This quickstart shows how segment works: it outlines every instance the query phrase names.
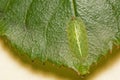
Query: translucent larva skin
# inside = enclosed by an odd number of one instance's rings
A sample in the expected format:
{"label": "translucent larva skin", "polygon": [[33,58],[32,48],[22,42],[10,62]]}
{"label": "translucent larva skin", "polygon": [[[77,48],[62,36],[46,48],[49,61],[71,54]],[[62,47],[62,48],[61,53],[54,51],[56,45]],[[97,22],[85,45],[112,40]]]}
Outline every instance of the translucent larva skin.
{"label": "translucent larva skin", "polygon": [[88,43],[87,32],[84,24],[81,19],[77,18],[72,18],[74,19],[70,19],[72,20],[68,23],[67,30],[68,41],[70,49],[73,55],[74,56],[80,59],[82,58],[86,58],[88,53]]}

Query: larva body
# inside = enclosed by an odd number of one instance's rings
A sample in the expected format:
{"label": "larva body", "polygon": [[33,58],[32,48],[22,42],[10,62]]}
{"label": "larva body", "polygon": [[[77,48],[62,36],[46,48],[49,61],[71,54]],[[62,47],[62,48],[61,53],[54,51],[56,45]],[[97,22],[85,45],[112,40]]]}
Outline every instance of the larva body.
{"label": "larva body", "polygon": [[72,18],[70,22],[68,23],[67,30],[68,41],[70,49],[73,55],[74,56],[80,59],[83,58],[85,58],[87,56],[88,52],[88,43],[87,32],[84,24],[81,19],[76,18]]}

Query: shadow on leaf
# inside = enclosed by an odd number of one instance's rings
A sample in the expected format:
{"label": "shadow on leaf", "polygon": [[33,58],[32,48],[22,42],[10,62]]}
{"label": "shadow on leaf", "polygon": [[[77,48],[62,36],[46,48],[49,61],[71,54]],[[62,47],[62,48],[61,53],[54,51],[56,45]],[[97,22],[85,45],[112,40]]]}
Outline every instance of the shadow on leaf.
{"label": "shadow on leaf", "polygon": [[2,47],[9,53],[11,53],[8,55],[12,56],[12,57],[15,61],[19,62],[21,66],[25,67],[27,71],[28,66],[29,68],[30,66],[30,71],[33,73],[39,73],[37,74],[41,73],[46,76],[52,75],[53,76],[57,77],[58,79],[59,80],[88,80],[95,76],[106,69],[114,63],[119,56],[120,58],[120,54],[117,54],[120,52],[120,48],[119,50],[117,47],[114,47],[112,52],[111,54],[109,53],[105,56],[101,56],[101,57],[97,64],[93,64],[91,67],[90,72],[90,74],[83,76],[78,76],[78,75],[74,70],[67,68],[63,66],[57,66],[49,62],[41,63],[43,62],[41,62],[37,59],[33,60],[35,61],[32,60],[26,55],[18,53],[17,50],[13,49],[9,43],[7,39],[2,38],[1,37],[0,42],[2,42]]}

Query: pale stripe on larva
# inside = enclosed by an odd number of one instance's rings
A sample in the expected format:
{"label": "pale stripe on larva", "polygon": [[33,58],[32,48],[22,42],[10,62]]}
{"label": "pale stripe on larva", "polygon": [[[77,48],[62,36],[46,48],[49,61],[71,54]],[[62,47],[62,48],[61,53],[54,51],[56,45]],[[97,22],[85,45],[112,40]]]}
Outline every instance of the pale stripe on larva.
{"label": "pale stripe on larva", "polygon": [[67,33],[69,46],[71,51],[73,55],[74,56],[78,58],[83,58],[87,56],[88,52],[88,42],[87,33],[85,25],[80,18],[74,18],[70,20],[67,26]]}

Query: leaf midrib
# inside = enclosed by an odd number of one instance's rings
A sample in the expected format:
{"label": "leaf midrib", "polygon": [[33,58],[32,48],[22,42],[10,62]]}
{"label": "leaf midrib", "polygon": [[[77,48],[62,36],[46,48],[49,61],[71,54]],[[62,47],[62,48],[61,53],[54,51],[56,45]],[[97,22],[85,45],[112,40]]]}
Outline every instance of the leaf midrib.
{"label": "leaf midrib", "polygon": [[76,0],[71,0],[72,13],[73,17],[77,17],[78,16],[77,9]]}

